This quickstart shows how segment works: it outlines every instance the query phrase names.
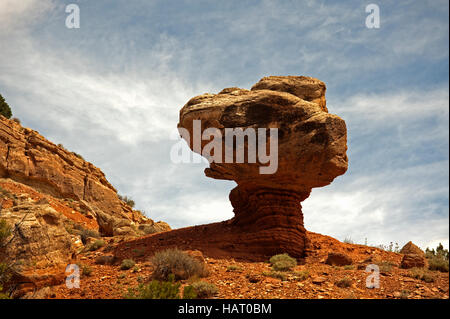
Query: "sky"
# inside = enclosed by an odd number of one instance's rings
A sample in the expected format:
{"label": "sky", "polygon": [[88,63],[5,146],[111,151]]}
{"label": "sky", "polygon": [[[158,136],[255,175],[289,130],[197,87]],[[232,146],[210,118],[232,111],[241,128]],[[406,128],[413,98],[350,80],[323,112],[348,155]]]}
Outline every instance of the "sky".
{"label": "sky", "polygon": [[[310,197],[302,203],[305,227],[311,231],[370,245],[404,244],[410,240],[423,248],[449,245],[449,6],[448,0],[374,1],[380,10],[380,28],[366,28],[367,1],[254,1],[134,0],[112,1],[0,0],[0,92],[24,126],[34,129],[50,140],[80,154],[102,170],[119,192],[134,199],[137,208],[156,221],[162,220],[177,228],[225,220],[234,216],[227,196],[235,182],[209,179],[203,173],[206,163],[172,163],[169,150],[178,142],[176,128],[181,107],[192,97],[208,92],[216,93],[227,87],[249,88],[262,77],[272,75],[305,75],[320,79],[328,85],[326,95],[329,112],[341,116],[347,123],[349,170],[328,186],[313,190]],[[80,28],[66,28],[66,6],[73,3],[80,8]]]}

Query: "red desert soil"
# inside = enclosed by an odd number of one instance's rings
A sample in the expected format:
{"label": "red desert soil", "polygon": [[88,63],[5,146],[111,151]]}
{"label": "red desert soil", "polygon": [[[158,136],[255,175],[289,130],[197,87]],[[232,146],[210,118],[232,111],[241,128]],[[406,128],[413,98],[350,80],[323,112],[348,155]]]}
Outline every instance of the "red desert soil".
{"label": "red desert soil", "polygon": [[[307,256],[290,272],[286,272],[286,281],[265,276],[263,273],[270,271],[270,264],[265,261],[252,261],[229,257],[211,258],[206,248],[203,253],[210,275],[202,280],[215,284],[220,291],[214,298],[250,299],[255,298],[321,299],[334,298],[371,298],[400,298],[405,297],[414,299],[435,298],[448,298],[449,284],[448,273],[433,272],[434,282],[430,283],[409,277],[410,270],[398,268],[403,255],[363,245],[342,243],[328,236],[307,232],[312,247]],[[142,243],[158,236],[151,235],[141,239],[115,244],[112,238],[109,244],[98,251],[85,253],[78,256],[77,262],[90,266],[92,270],[91,276],[82,276],[80,289],[69,289],[64,285],[53,287],[50,298],[78,298],[99,299],[122,298],[129,288],[135,287],[141,282],[145,282],[151,277],[152,269],[150,247],[145,248]],[[96,257],[112,253],[123,258],[135,259],[137,268],[128,270],[120,270],[120,265],[97,265],[94,261]],[[381,267],[380,287],[372,289],[366,288],[366,279],[369,274],[366,270],[366,265],[376,263],[390,264],[390,267]],[[353,259],[353,265],[340,267],[324,264],[329,252],[341,252]],[[352,280],[349,288],[338,287],[336,283],[344,278]],[[299,272],[308,272],[308,279],[300,278]],[[188,281],[182,281],[182,285],[188,284]],[[236,266],[231,270],[228,266]],[[218,255],[213,250],[212,255]]]}

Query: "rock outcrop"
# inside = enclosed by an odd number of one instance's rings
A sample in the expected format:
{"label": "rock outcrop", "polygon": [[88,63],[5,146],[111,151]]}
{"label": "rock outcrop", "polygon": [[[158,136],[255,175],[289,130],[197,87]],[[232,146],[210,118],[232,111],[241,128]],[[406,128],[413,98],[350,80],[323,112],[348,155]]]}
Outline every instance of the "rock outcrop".
{"label": "rock outcrop", "polygon": [[[40,193],[47,194],[60,199],[70,199],[78,203],[79,207],[96,219],[99,231],[106,236],[130,234],[135,234],[139,224],[155,224],[152,220],[142,215],[139,211],[135,211],[123,201],[119,199],[116,189],[108,182],[103,172],[92,164],[86,161],[79,155],[49,141],[35,131],[24,127],[13,121],[0,116],[0,178],[7,178],[31,187]],[[157,228],[167,230],[164,224],[160,228],[158,223]]]}
{"label": "rock outcrop", "polygon": [[408,243],[404,245],[400,251],[400,253],[404,255],[403,256],[401,263],[401,268],[409,269],[410,268],[419,267],[419,268],[427,266],[427,262],[426,260],[425,253],[417,246],[410,241]]}
{"label": "rock outcrop", "polygon": [[163,222],[156,222],[144,216],[140,211],[134,210],[124,201],[119,198],[115,189],[107,180],[102,171],[76,154],[67,150],[61,145],[56,145],[42,137],[38,132],[23,127],[18,123],[0,116],[0,219],[5,221],[12,231],[0,248],[0,263],[6,263],[12,266],[14,276],[9,285],[17,281],[33,282],[39,288],[49,285],[60,284],[65,277],[64,270],[67,265],[75,260],[77,254],[100,237],[122,236],[111,240],[137,237],[152,233],[170,230],[170,226]]}
{"label": "rock outcrop", "polygon": [[[303,256],[307,245],[300,202],[309,197],[312,188],[325,186],[331,183],[336,177],[345,173],[347,169],[346,143],[347,139],[345,122],[338,116],[328,113],[325,97],[325,84],[317,79],[301,76],[273,76],[263,78],[249,90],[237,88],[227,88],[216,94],[204,94],[193,98],[180,110],[179,130],[193,151],[203,155],[210,161],[210,167],[205,170],[206,176],[217,179],[234,180],[238,185],[230,192],[230,200],[234,209],[235,217],[226,224],[233,235],[227,234],[228,246],[235,250],[245,249],[250,253],[270,255],[285,252],[297,257]],[[277,143],[277,167],[276,172],[265,174],[260,170],[264,162],[260,159],[252,161],[249,153],[244,155],[245,160],[238,162],[237,151],[261,148],[256,143],[262,134],[258,129],[277,129],[278,137],[274,139],[269,138],[269,132],[260,140],[267,141],[267,150]],[[252,142],[249,138],[240,144],[236,142],[236,147],[226,142],[225,137],[229,128],[254,129],[256,139]],[[195,126],[196,119],[201,121],[200,130],[212,129],[219,139],[207,139],[199,141]],[[205,152],[205,146],[211,146],[210,141],[219,146],[211,152]],[[231,163],[225,156],[231,150],[234,159]]]}

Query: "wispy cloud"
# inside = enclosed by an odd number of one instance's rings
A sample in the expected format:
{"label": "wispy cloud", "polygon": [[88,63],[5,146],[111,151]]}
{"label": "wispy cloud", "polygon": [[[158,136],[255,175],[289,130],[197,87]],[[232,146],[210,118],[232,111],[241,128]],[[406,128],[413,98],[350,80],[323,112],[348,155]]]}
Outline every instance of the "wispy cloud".
{"label": "wispy cloud", "polygon": [[168,155],[173,142],[170,137],[178,121],[178,111],[191,97],[206,92],[216,92],[227,86],[249,87],[262,76],[271,75],[299,74],[315,76],[327,83],[328,109],[346,120],[349,134],[349,171],[327,187],[314,190],[303,206],[306,228],[342,239],[349,235],[359,242],[381,243],[415,241],[423,247],[448,239],[448,31],[448,1],[380,3],[382,25],[378,31],[364,28],[366,13],[361,2],[331,3],[324,1],[281,2],[276,1],[220,3],[177,1],[177,11],[169,1],[116,1],[77,1],[81,9],[81,29],[71,31],[64,26],[66,1],[36,0],[17,1],[5,0],[0,3],[0,40],[3,45],[0,54],[0,90],[24,125],[34,128],[50,139],[76,151],[101,168],[119,191],[132,196],[140,209],[156,220],[164,220],[177,227],[223,220],[233,216],[227,195],[236,183],[208,179],[202,174],[206,164],[173,164]]}

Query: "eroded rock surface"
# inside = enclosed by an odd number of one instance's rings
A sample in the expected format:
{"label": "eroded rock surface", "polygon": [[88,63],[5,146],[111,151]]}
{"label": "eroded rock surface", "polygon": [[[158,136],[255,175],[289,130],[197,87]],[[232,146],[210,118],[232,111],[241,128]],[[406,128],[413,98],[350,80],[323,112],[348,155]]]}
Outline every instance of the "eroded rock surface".
{"label": "eroded rock surface", "polygon": [[[234,208],[235,216],[227,225],[235,236],[226,235],[229,249],[239,250],[246,249],[250,253],[257,253],[269,255],[286,251],[297,258],[303,256],[307,244],[300,202],[309,196],[312,188],[327,186],[338,176],[346,173],[348,162],[346,151],[347,134],[345,122],[338,116],[328,113],[325,97],[325,84],[317,79],[301,76],[273,76],[263,78],[249,90],[237,88],[227,88],[216,94],[204,94],[193,98],[181,109],[178,127],[187,130],[191,137],[195,136],[195,120],[201,120],[201,130],[214,129],[221,133],[222,143],[221,159],[217,160],[216,154],[202,152],[212,139],[201,140],[201,147],[197,148],[193,138],[186,139],[192,150],[208,158],[211,166],[205,170],[206,176],[217,179],[234,180],[238,186],[230,192],[230,200]],[[274,174],[261,174],[262,161],[250,162],[248,154],[243,162],[236,164],[236,151],[241,147],[248,150],[249,140],[240,146],[233,148],[235,162],[230,163],[224,162],[227,149],[225,138],[227,128],[253,129],[259,134],[258,129],[278,128],[278,167]],[[266,140],[271,142],[267,131]]]}

